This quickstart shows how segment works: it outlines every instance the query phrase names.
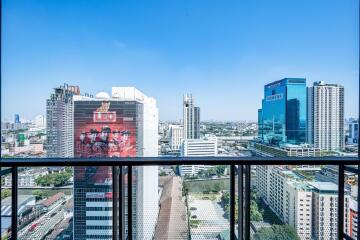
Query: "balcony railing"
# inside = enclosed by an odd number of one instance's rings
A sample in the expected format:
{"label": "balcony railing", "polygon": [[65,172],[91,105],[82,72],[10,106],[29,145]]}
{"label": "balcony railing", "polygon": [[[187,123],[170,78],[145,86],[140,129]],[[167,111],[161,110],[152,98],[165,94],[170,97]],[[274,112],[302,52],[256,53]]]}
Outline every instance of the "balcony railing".
{"label": "balcony railing", "polygon": [[[11,220],[10,239],[18,239],[18,173],[22,168],[52,166],[84,167],[89,166],[107,166],[112,167],[112,239],[133,239],[133,231],[134,227],[133,212],[138,210],[133,209],[133,168],[145,166],[182,165],[225,165],[229,166],[229,193],[230,197],[229,212],[229,239],[251,239],[251,223],[250,208],[252,179],[251,166],[284,165],[335,165],[338,167],[337,216],[337,233],[338,239],[355,239],[346,234],[344,228],[345,172],[349,172],[355,174],[358,180],[360,163],[359,158],[340,157],[298,158],[294,157],[276,158],[248,157],[135,157],[133,158],[91,158],[87,159],[77,158],[66,159],[60,158],[5,158],[1,159],[1,177],[11,174]],[[360,227],[358,224],[354,232],[360,232]],[[359,198],[357,204],[357,209],[360,209]],[[358,183],[356,191],[360,191]],[[126,193],[123,187],[126,183]],[[243,206],[236,209],[236,206]],[[236,222],[236,215],[239,217]],[[360,239],[359,235],[356,239]]]}

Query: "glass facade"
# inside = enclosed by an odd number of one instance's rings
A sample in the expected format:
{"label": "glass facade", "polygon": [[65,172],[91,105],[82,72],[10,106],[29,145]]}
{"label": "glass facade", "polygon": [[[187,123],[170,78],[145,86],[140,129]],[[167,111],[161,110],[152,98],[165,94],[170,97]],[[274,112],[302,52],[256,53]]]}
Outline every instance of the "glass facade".
{"label": "glass facade", "polygon": [[300,144],[305,143],[306,131],[306,79],[302,78],[286,78],[281,80],[265,85],[264,90],[264,98],[262,101],[262,109],[258,111],[260,112],[262,117],[258,120],[261,127],[261,131],[259,135],[260,138],[267,143],[277,145],[283,143]]}

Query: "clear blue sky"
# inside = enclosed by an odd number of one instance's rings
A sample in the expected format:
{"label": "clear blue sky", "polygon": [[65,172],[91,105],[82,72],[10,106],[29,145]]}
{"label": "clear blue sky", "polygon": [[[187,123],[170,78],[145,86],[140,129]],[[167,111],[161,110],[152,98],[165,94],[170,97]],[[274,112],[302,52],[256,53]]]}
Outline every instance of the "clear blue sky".
{"label": "clear blue sky", "polygon": [[359,45],[358,28],[358,0],[303,0],[299,1],[279,0],[238,0],[234,1],[212,0],[185,0],[127,1],[95,0],[3,0],[2,43],[2,119],[13,119],[13,114],[17,113],[28,119],[45,112],[45,102],[53,88],[63,83],[80,85],[82,92],[96,93],[101,90],[110,91],[112,86],[135,86],[148,95],[157,98],[161,120],[180,119],[182,114],[182,94],[191,92],[201,109],[203,120],[256,120],[257,110],[261,105],[264,84],[286,77],[306,77],[309,85],[316,81],[344,84],[345,88],[346,117],[357,115],[358,104],[358,51]]}

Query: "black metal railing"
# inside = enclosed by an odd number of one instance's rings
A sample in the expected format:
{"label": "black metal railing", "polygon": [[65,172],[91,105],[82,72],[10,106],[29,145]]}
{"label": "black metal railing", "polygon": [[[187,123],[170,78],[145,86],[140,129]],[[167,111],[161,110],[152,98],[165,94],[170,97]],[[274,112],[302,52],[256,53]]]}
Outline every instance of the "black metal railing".
{"label": "black metal railing", "polygon": [[[88,159],[78,158],[7,158],[1,159],[0,166],[1,166],[0,175],[12,174],[12,183],[11,188],[12,192],[11,233],[11,240],[17,240],[18,223],[17,219],[18,211],[18,169],[22,167],[63,166],[77,167],[78,166],[109,166],[113,167],[113,173],[116,171],[122,176],[123,167],[127,167],[127,209],[128,213],[127,224],[127,239],[132,239],[132,182],[132,167],[144,166],[179,165],[226,165],[230,166],[230,239],[250,239],[250,217],[251,165],[338,165],[338,176],[338,239],[353,239],[344,233],[344,172],[347,171],[359,175],[359,168],[360,162],[359,158],[349,157],[305,157],[290,157],[274,158],[252,157],[135,157],[133,158],[90,158]],[[117,174],[113,174],[113,225],[119,227],[113,227],[113,239],[122,239],[124,225],[121,220],[124,213],[122,198],[117,196],[122,196],[122,188],[117,186],[123,186],[123,178]],[[238,222],[236,225],[235,216],[235,190],[235,175],[237,174],[238,198]],[[357,205],[357,209],[360,209],[360,202],[358,198]],[[360,224],[357,227],[357,232],[360,233]],[[358,183],[358,192],[360,192]],[[360,239],[359,233],[357,239]]]}

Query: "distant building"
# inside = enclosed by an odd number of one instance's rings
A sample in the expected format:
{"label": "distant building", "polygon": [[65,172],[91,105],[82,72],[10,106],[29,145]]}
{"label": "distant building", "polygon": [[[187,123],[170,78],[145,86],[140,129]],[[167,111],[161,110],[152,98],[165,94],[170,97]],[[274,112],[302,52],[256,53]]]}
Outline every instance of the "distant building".
{"label": "distant building", "polygon": [[22,123],[20,122],[20,118],[19,114],[15,114],[14,117],[14,123],[17,124]]}
{"label": "distant building", "polygon": [[306,79],[302,78],[284,78],[284,79],[265,85],[264,90],[264,98],[262,101],[262,109],[258,110],[259,137],[266,143],[277,145],[281,143],[301,144],[305,143],[306,123]]}
{"label": "distant building", "polygon": [[344,119],[344,87],[337,84],[327,84],[321,81],[314,83],[313,87],[309,87],[307,92],[308,98],[307,133],[307,139],[308,143],[312,144],[317,148],[328,151],[340,151],[344,149],[345,142]]}
{"label": "distant building", "polygon": [[54,89],[54,93],[52,93],[46,104],[46,133],[47,139],[46,143],[47,157],[73,157],[73,146],[74,142],[73,135],[73,95],[80,95],[80,90],[78,86],[70,86],[64,83],[64,85]]}
{"label": "distant building", "polygon": [[[37,177],[46,175],[48,173],[41,168],[31,168],[31,169],[23,171],[18,173],[18,187],[35,187],[37,186],[35,182],[35,180]],[[6,175],[5,179],[4,186],[11,187],[12,183],[12,179],[11,175]]]}
{"label": "distant building", "polygon": [[[217,156],[217,140],[214,136],[213,138],[201,139],[187,139],[183,140],[181,148],[181,155],[183,156],[194,157],[204,157],[209,156],[207,157]],[[213,166],[211,165],[181,165],[180,168],[180,172],[181,176],[188,175],[196,175],[201,170],[205,170]]]}
{"label": "distant building", "polygon": [[184,139],[199,139],[200,137],[200,108],[195,106],[194,99],[192,95],[187,93],[184,97],[183,102],[183,119],[184,135]]}
{"label": "distant building", "polygon": [[37,115],[34,120],[34,123],[35,127],[39,128],[43,128],[46,127],[46,120],[44,116],[42,115]]}
{"label": "distant building", "polygon": [[359,122],[357,121],[353,121],[348,123],[348,129],[349,131],[347,140],[347,144],[358,144],[359,142]]}
{"label": "distant building", "polygon": [[169,144],[172,151],[179,151],[181,147],[182,140],[184,139],[184,130],[183,126],[179,125],[169,125],[169,130],[168,134],[169,138]]}
{"label": "distant building", "polygon": [[280,144],[282,145],[278,146],[273,146],[253,141],[249,143],[249,149],[250,149],[258,155],[262,156],[275,157],[318,157],[322,156],[322,153],[320,149],[304,145]]}

